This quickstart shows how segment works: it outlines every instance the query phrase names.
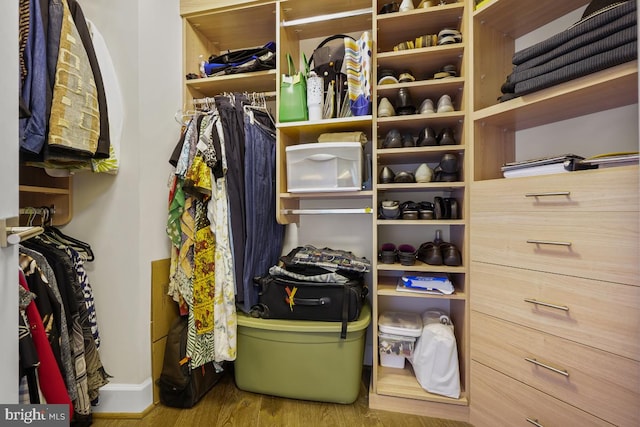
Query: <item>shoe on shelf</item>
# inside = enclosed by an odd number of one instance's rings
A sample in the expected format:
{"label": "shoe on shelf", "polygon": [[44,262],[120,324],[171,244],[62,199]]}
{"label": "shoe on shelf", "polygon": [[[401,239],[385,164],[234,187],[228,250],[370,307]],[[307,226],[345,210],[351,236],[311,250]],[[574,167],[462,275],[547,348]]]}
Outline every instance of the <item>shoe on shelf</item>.
{"label": "shoe on shelf", "polygon": [[427,47],[436,46],[437,42],[437,35],[433,34],[427,34],[429,35],[424,35],[420,36],[415,39],[415,45],[414,43],[415,48],[422,48]]}
{"label": "shoe on shelf", "polygon": [[399,75],[398,82],[403,83],[411,82],[415,81],[415,77],[413,75],[410,70],[405,70]]}
{"label": "shoe on shelf", "polygon": [[415,264],[416,258],[416,249],[412,245],[406,244],[401,244],[398,248],[398,259],[401,265],[407,266],[411,266]]}
{"label": "shoe on shelf", "polygon": [[449,95],[445,94],[446,95],[442,95],[438,101],[437,106],[437,113],[443,113],[456,111],[455,110],[453,106],[452,101]]}
{"label": "shoe on shelf", "polygon": [[418,205],[412,201],[405,201],[400,206],[401,218],[408,220],[414,220],[418,219]]}
{"label": "shoe on shelf", "polygon": [[390,117],[395,116],[396,113],[393,106],[389,100],[385,97],[383,97],[380,101],[378,108],[377,116],[380,117]]}
{"label": "shoe on shelf", "polygon": [[443,264],[449,266],[461,266],[462,264],[461,256],[460,252],[454,244],[447,242],[443,242],[440,246],[441,251],[443,260]]}
{"label": "shoe on shelf", "polygon": [[439,71],[434,74],[434,79],[439,79],[453,77],[457,77],[457,73],[455,65],[450,64],[442,67]]}
{"label": "shoe on shelf", "polygon": [[396,174],[394,179],[393,182],[396,183],[415,183],[415,178],[412,172],[402,171],[397,174]]}
{"label": "shoe on shelf", "polygon": [[414,173],[416,182],[419,183],[427,183],[432,181],[434,173],[432,169],[425,163],[421,163],[418,167]]}
{"label": "shoe on shelf", "polygon": [[388,69],[384,69],[380,71],[380,76],[378,81],[378,85],[393,84],[394,84],[398,83],[398,79],[395,76],[395,74],[393,70]]}
{"label": "shoe on shelf", "polygon": [[452,128],[448,127],[446,127],[441,130],[438,134],[437,139],[438,145],[456,145],[457,143],[455,139],[454,134]]}
{"label": "shoe on shelf", "polygon": [[461,34],[458,30],[447,28],[445,28],[438,33],[437,38],[437,45],[442,45],[459,43],[463,40]]}
{"label": "shoe on shelf", "polygon": [[407,132],[402,135],[402,147],[415,147],[416,143],[412,135],[410,135],[412,134]]}
{"label": "shoe on shelf", "polygon": [[406,12],[412,10],[414,10],[414,7],[413,0],[403,0],[400,5],[399,7],[399,11],[402,12]]}
{"label": "shoe on shelf", "polygon": [[438,140],[437,140],[435,132],[433,128],[427,126],[420,131],[417,142],[416,141],[417,146],[421,147],[426,146],[434,146],[438,145]]}
{"label": "shoe on shelf", "polygon": [[424,100],[423,101],[420,107],[419,112],[421,114],[432,114],[436,112],[435,109],[433,101],[428,98]]}
{"label": "shoe on shelf", "polygon": [[425,8],[432,7],[436,5],[436,1],[434,0],[422,0],[419,4],[418,8]]}
{"label": "shoe on shelf", "polygon": [[394,46],[393,50],[396,51],[400,51],[414,49],[415,45],[413,40],[409,40],[409,41],[402,42]]}
{"label": "shoe on shelf", "polygon": [[382,200],[380,207],[380,217],[384,219],[395,219],[399,218],[401,213],[399,206],[399,202],[394,200]]}
{"label": "shoe on shelf", "polygon": [[406,115],[415,114],[416,109],[414,105],[413,106],[413,101],[408,88],[399,88],[398,95],[395,110],[397,115]]}
{"label": "shoe on shelf", "polygon": [[443,265],[443,258],[442,253],[440,247],[432,242],[426,242],[421,244],[417,251],[416,255],[417,259],[424,263],[431,265]]}
{"label": "shoe on shelf", "polygon": [[433,220],[434,218],[434,207],[433,203],[425,201],[418,204],[419,216],[420,219]]}
{"label": "shoe on shelf", "polygon": [[399,130],[395,129],[391,129],[386,135],[381,148],[401,148],[403,143],[401,134]]}
{"label": "shoe on shelf", "polygon": [[383,6],[378,13],[379,14],[384,14],[398,12],[399,10],[399,6],[396,1],[389,3],[388,3],[384,5]]}
{"label": "shoe on shelf", "polygon": [[394,183],[395,176],[394,172],[389,167],[385,166],[381,171],[379,175],[379,183],[384,184]]}
{"label": "shoe on shelf", "polygon": [[391,264],[395,263],[397,256],[397,250],[395,244],[391,243],[385,243],[381,245],[380,254],[380,259],[382,263],[387,264]]}

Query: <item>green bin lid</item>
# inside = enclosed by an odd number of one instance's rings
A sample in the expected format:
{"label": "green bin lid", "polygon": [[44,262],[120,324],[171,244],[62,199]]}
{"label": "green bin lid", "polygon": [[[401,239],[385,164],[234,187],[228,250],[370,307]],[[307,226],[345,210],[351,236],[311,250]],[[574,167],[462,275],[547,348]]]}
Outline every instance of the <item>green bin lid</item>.
{"label": "green bin lid", "polygon": [[[243,312],[237,312],[237,322],[239,327],[273,330],[279,331],[304,332],[335,332],[339,333],[341,330],[341,322],[310,321],[304,320],[291,320],[255,318]],[[367,328],[370,322],[371,316],[371,307],[366,302],[362,307],[359,318],[356,320],[348,323],[347,332],[359,331]]]}

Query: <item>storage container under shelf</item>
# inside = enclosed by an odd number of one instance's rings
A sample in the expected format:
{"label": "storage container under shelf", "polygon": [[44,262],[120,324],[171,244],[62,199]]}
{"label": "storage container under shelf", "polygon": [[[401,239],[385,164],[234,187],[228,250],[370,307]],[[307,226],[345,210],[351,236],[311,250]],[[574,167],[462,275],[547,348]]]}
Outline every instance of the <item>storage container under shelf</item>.
{"label": "storage container under shelf", "polygon": [[305,192],[325,192],[348,191],[358,191],[362,189],[362,171],[363,153],[362,144],[358,142],[324,142],[318,143],[301,144],[286,147],[287,179],[287,190],[292,193]]}
{"label": "storage container under shelf", "polygon": [[247,391],[296,399],[348,404],[352,403],[358,398],[362,379],[362,370],[366,332],[371,316],[371,307],[365,303],[358,320],[348,323],[346,340],[340,338],[341,322],[301,321],[254,318],[244,313],[238,313],[237,344],[237,357],[235,363],[235,381],[238,388]]}

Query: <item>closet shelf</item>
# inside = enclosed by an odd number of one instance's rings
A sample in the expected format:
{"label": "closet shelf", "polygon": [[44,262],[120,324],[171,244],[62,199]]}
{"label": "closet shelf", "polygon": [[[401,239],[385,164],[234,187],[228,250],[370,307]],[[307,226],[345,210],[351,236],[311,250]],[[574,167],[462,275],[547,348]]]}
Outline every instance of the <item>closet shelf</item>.
{"label": "closet shelf", "polygon": [[186,86],[190,89],[196,90],[204,96],[213,96],[225,92],[274,92],[276,89],[276,81],[277,79],[276,70],[267,70],[248,73],[186,80]]}
{"label": "closet shelf", "polygon": [[394,97],[400,88],[404,87],[409,89],[413,97],[421,100],[427,97],[432,97],[436,94],[440,95],[446,93],[454,94],[456,91],[463,91],[465,79],[462,77],[453,77],[442,79],[432,79],[433,75],[422,75],[414,76],[417,80],[413,82],[383,85],[377,87],[378,97]]}
{"label": "closet shelf", "polygon": [[280,193],[280,197],[284,199],[316,199],[339,198],[346,198],[350,199],[357,198],[372,198],[373,192],[371,191],[350,191],[346,192],[325,192],[303,193]]}
{"label": "closet shelf", "polygon": [[522,0],[494,0],[474,12],[474,19],[478,24],[490,26],[514,39],[526,34],[537,28],[554,20],[558,17],[566,14],[588,3],[590,0],[564,0],[560,2],[556,0],[541,0],[526,3],[526,12],[522,10]]}
{"label": "closet shelf", "polygon": [[379,367],[378,373],[377,394],[406,398],[458,405],[468,405],[468,401],[465,390],[461,388],[461,398],[455,399],[430,393],[424,390],[417,381],[412,369],[409,366],[403,369]]}
{"label": "closet shelf", "polygon": [[408,35],[415,37],[424,35],[424,28],[452,28],[459,29],[464,11],[464,2],[455,3],[427,8],[421,8],[406,12],[378,15],[376,23],[378,28],[378,50],[382,52],[391,51],[394,45],[406,40]]}
{"label": "closet shelf", "polygon": [[400,184],[396,183],[390,184],[378,184],[378,190],[397,191],[395,190],[404,191],[429,190],[435,190],[452,191],[456,189],[460,189],[465,187],[465,182],[431,182],[429,183],[414,183]]}
{"label": "closet shelf", "polygon": [[37,186],[19,185],[19,192],[29,193],[50,194],[56,194],[67,195],[72,191],[68,188],[63,188],[45,187]]}
{"label": "closet shelf", "polygon": [[393,220],[377,219],[377,225],[382,226],[389,226],[406,225],[404,226],[418,225],[422,226],[426,225],[430,225],[455,226],[463,226],[466,224],[466,220],[458,219],[460,220],[407,220],[401,219]]}
{"label": "closet shelf", "polygon": [[377,63],[379,68],[403,69],[407,68],[413,70],[429,70],[433,68],[434,73],[444,64],[452,63],[457,64],[461,61],[465,46],[465,42],[441,46],[419,48],[395,52],[393,51],[384,51],[377,54]]}
{"label": "closet shelf", "polygon": [[592,74],[536,92],[476,111],[472,116],[476,124],[493,126],[515,131],[581,116],[609,109],[637,103],[638,79],[638,68],[636,60]]}
{"label": "closet shelf", "polygon": [[266,2],[260,5],[251,4],[234,6],[215,11],[205,11],[185,17],[185,22],[198,33],[199,38],[206,40],[220,51],[240,49],[261,46],[274,39],[276,24],[275,8],[273,2]]}
{"label": "closet shelf", "polygon": [[[450,145],[448,146],[411,147],[378,149],[377,152],[377,158],[380,160],[384,159],[386,163],[398,164],[407,163],[414,163],[418,161],[423,162],[421,161],[438,162],[443,152],[453,152],[462,153],[465,149],[465,145]],[[431,184],[436,184],[432,182]]]}
{"label": "closet shelf", "polygon": [[381,129],[386,128],[397,127],[405,125],[424,127],[425,124],[430,123],[434,124],[437,123],[439,127],[450,126],[454,126],[464,120],[465,116],[465,111],[455,111],[448,113],[424,114],[417,114],[402,116],[396,116],[380,118],[377,119],[377,124]]}
{"label": "closet shelf", "polygon": [[466,273],[466,267],[462,266],[456,267],[452,267],[440,265],[431,265],[417,261],[413,266],[405,266],[398,263],[390,264],[386,264],[378,263],[377,268],[378,271],[397,271],[402,272],[408,270],[416,272],[433,272],[456,273]]}
{"label": "closet shelf", "polygon": [[449,300],[467,300],[467,296],[464,292],[460,292],[456,291],[452,294],[448,295],[442,295],[422,293],[408,292],[402,292],[396,290],[396,285],[387,284],[383,284],[378,281],[377,296],[405,297],[410,298],[442,299]]}

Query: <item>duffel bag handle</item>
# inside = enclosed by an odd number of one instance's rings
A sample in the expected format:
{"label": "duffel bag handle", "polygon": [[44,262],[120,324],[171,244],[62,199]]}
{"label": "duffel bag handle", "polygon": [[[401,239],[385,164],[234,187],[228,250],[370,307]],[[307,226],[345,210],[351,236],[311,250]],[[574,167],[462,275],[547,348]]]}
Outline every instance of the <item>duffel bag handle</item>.
{"label": "duffel bag handle", "polygon": [[[303,298],[295,297],[295,305],[308,306],[323,306],[328,305],[332,302],[330,297],[313,298]],[[284,299],[286,303],[289,304],[287,300],[288,297]]]}
{"label": "duffel bag handle", "polygon": [[[325,39],[316,47],[314,51],[322,47],[326,44],[333,40],[340,39],[349,38],[353,40],[355,40],[354,38],[348,35],[340,34],[336,34],[331,36],[330,36]],[[312,54],[309,58],[307,63],[308,67],[311,67],[311,62],[312,64],[314,57],[313,52]]]}

